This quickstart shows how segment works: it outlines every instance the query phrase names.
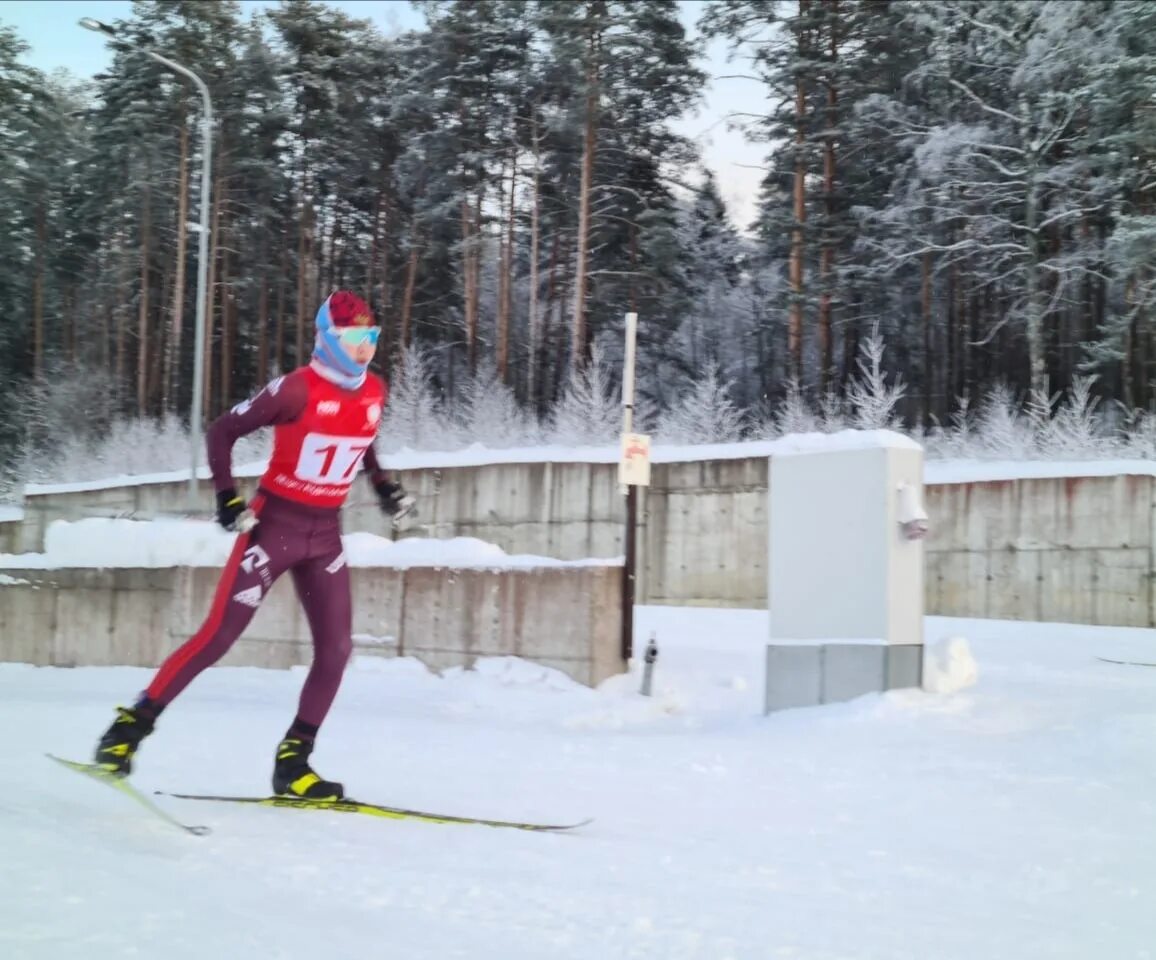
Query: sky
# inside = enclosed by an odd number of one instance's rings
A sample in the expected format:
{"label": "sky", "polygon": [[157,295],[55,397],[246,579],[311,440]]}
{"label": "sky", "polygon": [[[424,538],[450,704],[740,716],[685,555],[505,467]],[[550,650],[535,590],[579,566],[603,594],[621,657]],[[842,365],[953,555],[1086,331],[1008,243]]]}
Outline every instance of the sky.
{"label": "sky", "polygon": [[[766,145],[747,143],[741,131],[729,129],[728,114],[765,113],[768,104],[761,84],[751,80],[718,77],[742,71],[726,61],[726,46],[721,40],[709,43],[704,67],[709,77],[702,105],[675,123],[677,131],[700,143],[705,164],[713,170],[736,227],[745,228],[753,218]],[[0,0],[0,22],[14,27],[30,49],[23,59],[30,65],[47,72],[63,67],[80,76],[89,76],[107,67],[111,58],[102,36],[76,25],[81,16],[110,22],[131,17],[132,0]],[[407,0],[328,0],[328,5],[344,10],[354,16],[372,20],[387,34],[422,26],[423,19]],[[680,0],[683,22],[692,30],[708,0]],[[270,0],[239,0],[245,13],[274,5]]]}

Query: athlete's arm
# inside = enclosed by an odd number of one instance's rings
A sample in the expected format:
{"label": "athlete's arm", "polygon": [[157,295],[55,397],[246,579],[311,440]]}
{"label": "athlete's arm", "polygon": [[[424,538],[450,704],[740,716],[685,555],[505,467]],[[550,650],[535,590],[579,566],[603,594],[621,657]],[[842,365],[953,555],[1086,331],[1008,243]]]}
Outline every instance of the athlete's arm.
{"label": "athlete's arm", "polygon": [[[371,443],[365,453],[362,463],[363,468],[370,482],[375,488],[381,484],[389,482],[390,478],[389,472],[382,467],[377,457],[374,445]],[[389,400],[389,386],[383,379],[371,374],[379,383],[382,395],[381,406],[383,412]]]}
{"label": "athlete's arm", "polygon": [[375,486],[389,480],[389,475],[388,471],[382,468],[376,454],[375,448],[372,444],[366,449],[362,464],[365,472],[371,484]]}
{"label": "athlete's arm", "polygon": [[308,389],[304,378],[290,374],[273,380],[254,397],[237,405],[214,421],[207,431],[206,442],[209,465],[216,492],[235,489],[231,467],[232,449],[238,439],[265,427],[292,422],[304,411],[307,400]]}

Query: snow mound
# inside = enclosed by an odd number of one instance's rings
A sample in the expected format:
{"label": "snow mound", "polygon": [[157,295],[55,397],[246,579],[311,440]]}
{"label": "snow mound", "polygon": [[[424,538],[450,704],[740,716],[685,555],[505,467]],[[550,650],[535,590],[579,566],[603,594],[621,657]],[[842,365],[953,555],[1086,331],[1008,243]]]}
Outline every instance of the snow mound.
{"label": "snow mound", "polygon": [[[224,531],[214,521],[178,518],[139,520],[123,518],[89,518],[75,521],[55,520],[46,529],[44,553],[0,554],[0,568],[48,569],[78,567],[104,568],[147,567],[224,566],[233,547],[237,535]],[[355,567],[388,567],[399,570],[414,567],[499,570],[622,565],[623,557],[564,560],[538,556],[507,554],[500,546],[472,537],[437,538],[413,537],[395,541],[367,532],[353,532],[342,536],[348,564]]]}
{"label": "snow mound", "polygon": [[351,658],[350,667],[351,671],[384,675],[388,678],[402,681],[429,680],[438,680],[438,675],[429,669],[423,662],[412,656],[381,656],[365,654],[356,654]]}
{"label": "snow mound", "polygon": [[224,566],[235,542],[235,535],[222,530],[215,522],[180,519],[160,519],[145,521],[122,519],[89,518],[77,521],[56,520],[49,524],[45,536],[45,553],[24,555],[29,567],[98,567],[102,568],[192,566]]}
{"label": "snow mound", "polygon": [[945,694],[959,691],[975,684],[978,678],[978,666],[965,637],[953,636],[939,641],[925,648],[923,688],[928,692]]}
{"label": "snow mound", "polygon": [[354,532],[342,536],[347,558],[351,566],[382,566],[398,569],[417,567],[492,569],[526,569],[544,567],[571,567],[621,565],[624,558],[590,558],[575,560],[562,560],[541,556],[508,554],[498,545],[472,537],[455,537],[442,539],[421,537],[409,537],[394,541],[366,532]]}
{"label": "snow mound", "polygon": [[563,726],[574,731],[620,730],[637,725],[647,725],[686,712],[688,698],[668,683],[656,682],[651,697],[640,694],[641,677],[637,670],[605,678],[596,688],[597,700],[594,709],[573,713],[563,721]]}
{"label": "snow mound", "polygon": [[502,566],[510,557],[496,545],[470,537],[458,537],[441,540],[415,537],[392,541],[368,532],[353,532],[343,536],[347,560],[353,566],[388,566],[392,567],[431,566]]}
{"label": "snow mound", "polygon": [[571,691],[585,688],[567,675],[558,670],[512,656],[480,657],[471,668],[453,667],[441,672],[445,679],[479,679],[505,687],[537,687],[559,691]]}

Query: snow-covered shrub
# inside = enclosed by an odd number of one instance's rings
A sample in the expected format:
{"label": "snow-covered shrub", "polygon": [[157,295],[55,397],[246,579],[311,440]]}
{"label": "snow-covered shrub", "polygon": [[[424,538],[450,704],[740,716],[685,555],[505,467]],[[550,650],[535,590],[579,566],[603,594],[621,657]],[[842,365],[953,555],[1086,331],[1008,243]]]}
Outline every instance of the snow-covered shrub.
{"label": "snow-covered shrub", "polygon": [[511,388],[499,379],[493,366],[486,366],[465,386],[463,408],[458,417],[461,437],[468,443],[476,443],[496,449],[535,445],[540,439],[537,423],[519,404]]}
{"label": "snow-covered shrub", "polygon": [[589,364],[573,373],[553,413],[547,435],[549,443],[576,445],[603,445],[615,442],[620,434],[622,423],[622,410],[600,352],[596,347]]}
{"label": "snow-covered shrub", "polygon": [[1132,410],[1122,431],[1123,435],[1120,444],[1119,455],[1123,457],[1156,460],[1156,415]]}
{"label": "snow-covered shrub", "polygon": [[1019,408],[1012,392],[1006,384],[997,384],[985,397],[978,414],[976,443],[969,455],[984,459],[1031,459],[1035,450],[1035,440],[1031,426]]}
{"label": "snow-covered shrub", "polygon": [[1092,459],[1115,455],[1117,445],[1109,435],[1104,420],[1097,411],[1099,400],[1090,393],[1097,377],[1079,377],[1074,380],[1071,389],[1046,420],[1037,420],[1035,424],[1038,452],[1045,459]]}
{"label": "snow-covered shrub", "polygon": [[820,419],[805,399],[797,378],[792,378],[788,383],[783,401],[769,418],[768,428],[763,431],[767,436],[774,437],[790,434],[819,432],[821,428]]}
{"label": "snow-covered shrub", "polygon": [[658,417],[657,438],[659,442],[674,444],[701,444],[734,442],[742,439],[745,428],[744,418],[729,396],[728,384],[721,382],[715,371],[711,370],[706,377],[700,380],[674,405]]}
{"label": "snow-covered shrub", "polygon": [[965,458],[971,456],[971,451],[976,444],[977,418],[969,398],[964,396],[957,399],[955,411],[949,416],[949,424],[945,427],[937,423],[916,438],[924,447],[926,455],[930,458],[942,459]]}
{"label": "snow-covered shrub", "polygon": [[378,442],[382,451],[394,451],[405,448],[413,449],[442,450],[455,449],[462,445],[460,431],[443,412],[440,398],[434,387],[430,364],[426,356],[418,346],[411,346],[403,353],[399,367],[391,381],[389,400],[378,431]]}
{"label": "snow-covered shrub", "polygon": [[877,328],[861,344],[861,356],[856,360],[860,375],[852,379],[848,387],[846,402],[851,414],[851,424],[854,428],[864,430],[890,429],[901,430],[902,425],[895,413],[895,408],[906,393],[906,387],[898,377],[890,386],[883,368],[884,342]]}

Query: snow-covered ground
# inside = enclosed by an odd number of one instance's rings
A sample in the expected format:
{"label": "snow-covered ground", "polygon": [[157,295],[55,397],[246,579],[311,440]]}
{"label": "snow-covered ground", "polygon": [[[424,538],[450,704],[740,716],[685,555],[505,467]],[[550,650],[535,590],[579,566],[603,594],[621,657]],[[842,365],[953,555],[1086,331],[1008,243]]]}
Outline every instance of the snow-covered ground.
{"label": "snow-covered ground", "polygon": [[[7,960],[366,958],[505,960],[779,960],[1038,960],[1140,960],[1156,954],[1156,669],[1104,663],[1095,655],[1156,661],[1156,631],[928,619],[928,641],[964,636],[979,666],[976,684],[954,693],[896,692],[829,707],[760,716],[763,612],[646,608],[639,610],[639,647],[654,629],[660,646],[654,698],[639,697],[637,674],[612,680],[595,692],[520,660],[484,661],[477,671],[432,675],[414,660],[355,662],[315,754],[318,767],[364,799],[480,815],[557,820],[594,816],[596,822],[576,834],[547,835],[161,800],[183,819],[213,826],[210,838],[187,837],[148,817],[126,798],[50,764],[43,751],[85,757],[113,712],[147,682],[148,670],[0,667],[0,955]],[[292,715],[302,672],[214,668],[171,708],[141,752],[135,781],[145,789],[258,793],[266,791],[272,748]]]}

